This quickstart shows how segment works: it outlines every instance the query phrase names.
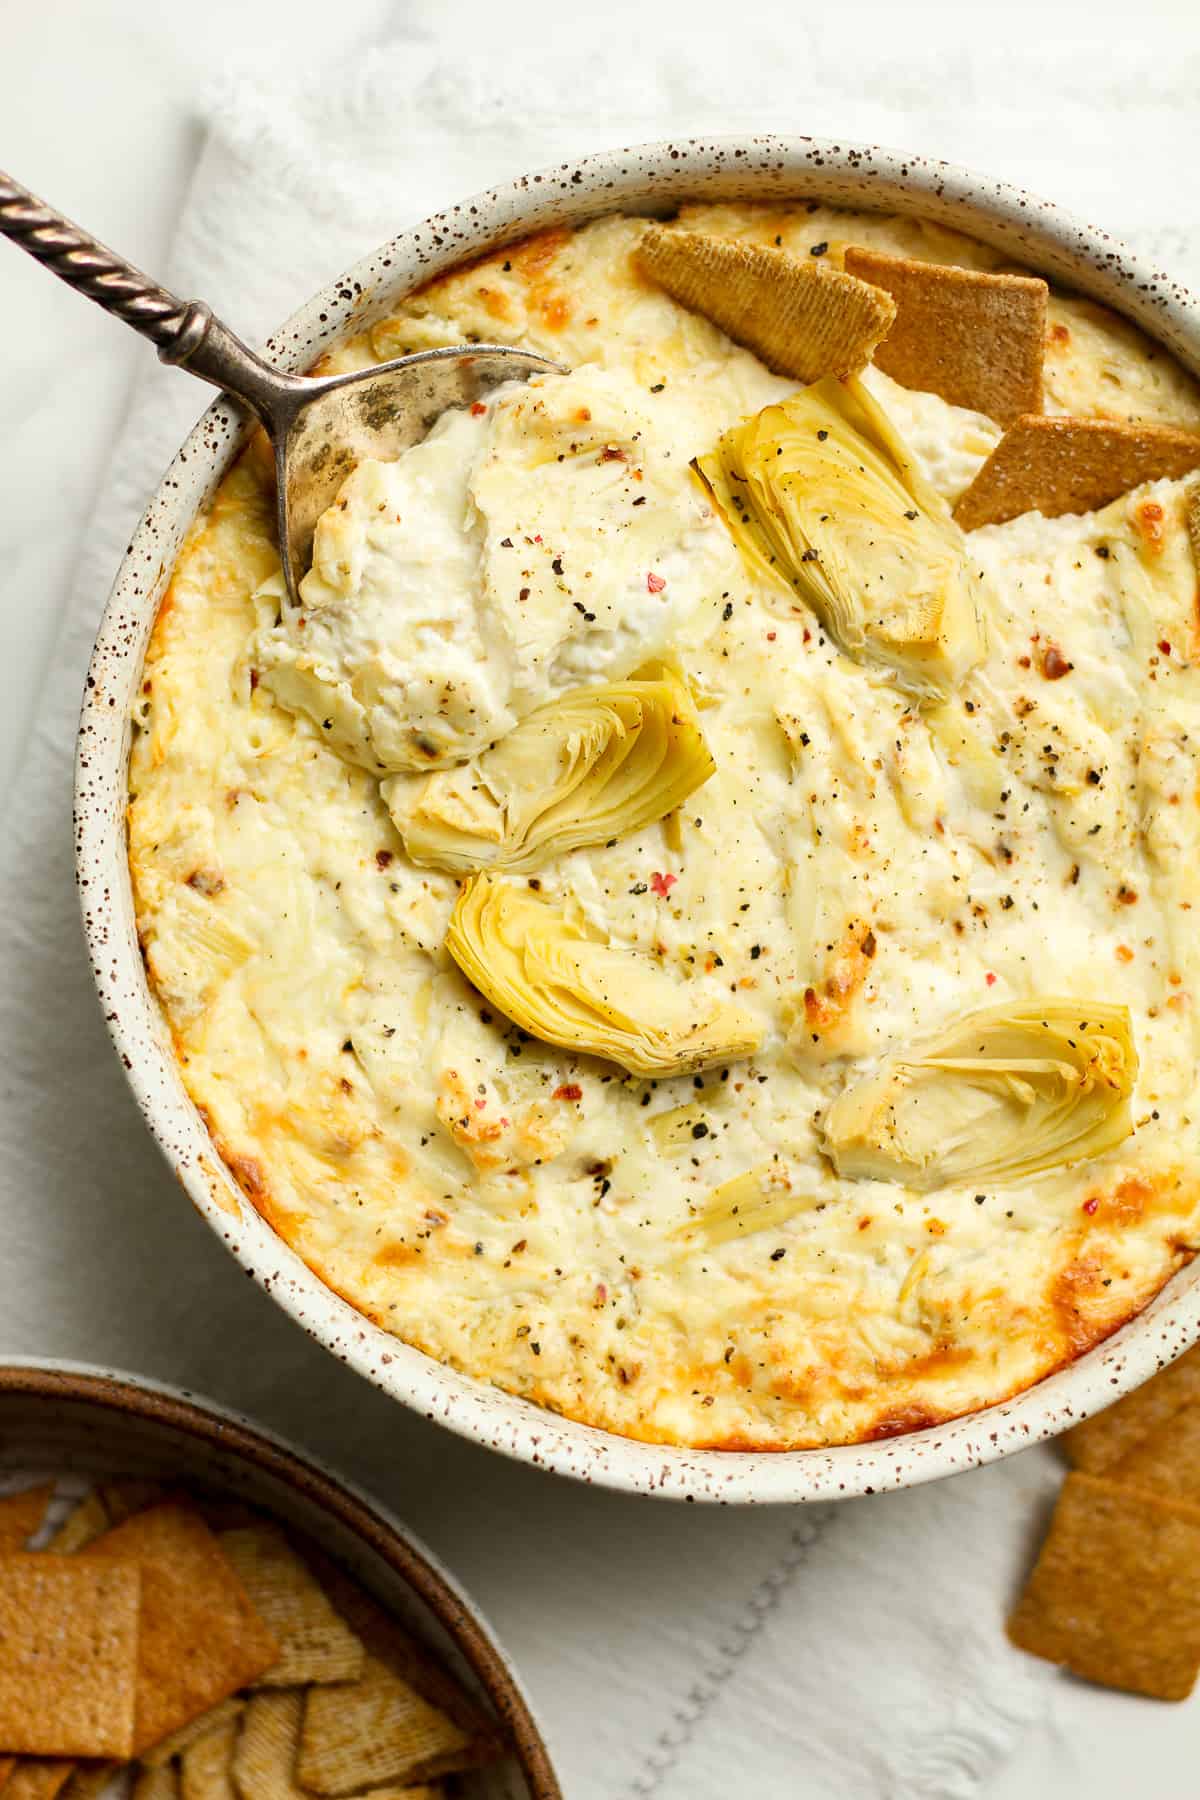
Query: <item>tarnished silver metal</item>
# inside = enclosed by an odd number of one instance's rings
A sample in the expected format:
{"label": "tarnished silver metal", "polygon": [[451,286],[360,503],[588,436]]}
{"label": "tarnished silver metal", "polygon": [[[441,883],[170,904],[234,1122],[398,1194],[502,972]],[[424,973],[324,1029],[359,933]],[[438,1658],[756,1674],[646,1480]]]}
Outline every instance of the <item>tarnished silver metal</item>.
{"label": "tarnished silver metal", "polygon": [[310,562],[315,525],[349,472],[366,456],[389,460],[424,437],[437,418],[450,409],[472,404],[498,384],[558,370],[562,366],[536,354],[503,346],[475,345],[420,352],[348,375],[298,380],[272,402],[270,417],[259,411],[272,437],[276,464],[279,533],[290,594],[294,593]]}
{"label": "tarnished silver metal", "polygon": [[297,602],[299,583],[310,562],[315,526],[347,475],[364,457],[391,459],[424,436],[436,419],[450,408],[471,404],[502,382],[560,370],[562,366],[538,354],[502,345],[479,344],[420,352],[349,374],[319,378],[300,377],[273,368],[230,331],[201,300],[182,300],[152,281],[0,170],[0,230],[53,273],[156,344],[159,357],[236,396],[254,412],[271,436],[275,458],[279,539],[289,594]]}

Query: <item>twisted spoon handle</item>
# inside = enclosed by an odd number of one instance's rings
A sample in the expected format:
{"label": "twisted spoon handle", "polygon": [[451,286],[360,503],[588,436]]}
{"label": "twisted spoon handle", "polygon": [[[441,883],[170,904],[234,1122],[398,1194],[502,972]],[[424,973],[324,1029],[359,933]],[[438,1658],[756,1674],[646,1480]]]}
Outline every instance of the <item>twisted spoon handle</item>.
{"label": "twisted spoon handle", "polygon": [[0,170],[0,230],[61,279],[155,342],[162,360],[171,364],[182,360],[201,342],[212,314],[202,302],[180,300],[46,204]]}
{"label": "twisted spoon handle", "polygon": [[165,363],[186,366],[191,373],[245,400],[271,428],[280,407],[306,383],[270,367],[234,335],[201,300],[181,300],[40,200],[10,176],[0,170],[0,235],[6,236],[69,285],[151,340]]}

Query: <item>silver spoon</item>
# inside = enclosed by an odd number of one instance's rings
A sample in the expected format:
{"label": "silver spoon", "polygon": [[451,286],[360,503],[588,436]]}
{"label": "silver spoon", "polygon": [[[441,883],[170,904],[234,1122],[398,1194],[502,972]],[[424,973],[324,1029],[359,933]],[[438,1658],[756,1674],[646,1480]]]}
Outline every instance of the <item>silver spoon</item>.
{"label": "silver spoon", "polygon": [[423,351],[350,374],[313,378],[283,373],[255,354],[199,300],[184,301],[154,283],[0,170],[0,231],[62,279],[155,343],[162,361],[182,368],[245,402],[266,428],[274,448],[279,541],[289,596],[298,604],[298,585],[310,563],[315,526],[349,472],[365,457],[390,460],[423,437],[445,410],[471,404],[499,383],[563,369],[545,356],[507,346],[485,344]]}

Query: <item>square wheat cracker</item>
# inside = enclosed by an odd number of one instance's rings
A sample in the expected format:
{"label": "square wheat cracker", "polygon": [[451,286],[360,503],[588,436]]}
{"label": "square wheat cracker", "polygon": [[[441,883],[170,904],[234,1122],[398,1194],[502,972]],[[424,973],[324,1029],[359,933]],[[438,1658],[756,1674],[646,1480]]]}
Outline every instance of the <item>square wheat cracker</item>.
{"label": "square wheat cracker", "polygon": [[1006,426],[1022,414],[1041,413],[1043,402],[1042,376],[1046,328],[1047,284],[1039,278],[972,270],[952,265],[910,259],[851,245],[845,251],[846,272],[889,293],[897,307],[895,322],[875,352],[875,365],[903,386],[935,393],[951,404],[979,412]]}
{"label": "square wheat cracker", "polygon": [[355,1684],[308,1689],[296,1769],[301,1785],[323,1796],[351,1795],[385,1783],[413,1782],[472,1766],[471,1738],[376,1657],[369,1656],[362,1676]]}
{"label": "square wheat cracker", "polygon": [[40,1756],[127,1757],[134,1738],[140,1580],[136,1568],[100,1567],[80,1559],[68,1560],[42,1553],[15,1552],[0,1558],[0,1749]]}
{"label": "square wheat cracker", "polygon": [[126,1766],[116,1761],[84,1762],[76,1765],[66,1786],[62,1791],[62,1800],[95,1800],[96,1796],[107,1792],[118,1772]]}
{"label": "square wheat cracker", "polygon": [[1200,1346],[1196,1346],[1109,1407],[1066,1432],[1061,1441],[1071,1463],[1086,1472],[1097,1473],[1110,1470],[1138,1443],[1158,1429],[1183,1406],[1200,1402]]}
{"label": "square wheat cracker", "polygon": [[140,1759],[145,1766],[152,1767],[166,1763],[182,1753],[194,1741],[236,1721],[244,1710],[245,1702],[241,1697],[231,1697],[197,1715],[187,1723],[142,1751]]}
{"label": "square wheat cracker", "polygon": [[131,1800],[179,1800],[179,1782],[175,1766],[171,1762],[152,1767],[142,1767],[136,1776],[132,1790]]}
{"label": "square wheat cracker", "polygon": [[1164,478],[1179,479],[1200,465],[1200,435],[1168,426],[1098,419],[1023,415],[1012,423],[953,508],[953,516],[964,532],[1006,522],[1033,510],[1048,518],[1094,511],[1144,483]]}
{"label": "square wheat cracker", "polygon": [[99,1493],[93,1490],[80,1501],[54,1533],[46,1547],[57,1554],[76,1553],[108,1530],[111,1521]]}
{"label": "square wheat cracker", "polygon": [[239,1800],[233,1778],[233,1761],[240,1728],[239,1720],[235,1718],[189,1743],[179,1760],[181,1800]]}
{"label": "square wheat cracker", "polygon": [[504,1748],[497,1722],[472,1699],[435,1656],[330,1559],[313,1548],[308,1553],[309,1561],[324,1590],[370,1652],[422,1698],[447,1716],[469,1740],[458,1769],[481,1767],[500,1758]]}
{"label": "square wheat cracker", "polygon": [[31,1758],[19,1763],[3,1789],[7,1800],[55,1800],[70,1778],[75,1765],[69,1760]]}
{"label": "square wheat cracker", "polygon": [[358,1795],[351,1797],[351,1800],[446,1800],[446,1789],[441,1783],[415,1786],[389,1786],[371,1789]]}
{"label": "square wheat cracker", "polygon": [[335,1609],[309,1569],[277,1527],[262,1523],[220,1534],[219,1541],[257,1611],[280,1645],[280,1660],[258,1678],[256,1686],[281,1687],[350,1681],[362,1674],[365,1656],[362,1644]]}
{"label": "square wheat cracker", "polygon": [[23,1549],[42,1523],[49,1502],[54,1492],[54,1483],[47,1483],[0,1497],[0,1554]]}
{"label": "square wheat cracker", "polygon": [[280,1689],[254,1695],[248,1704],[234,1755],[233,1771],[236,1788],[242,1800],[309,1800],[296,1780],[297,1751],[300,1739],[304,1695],[301,1691]]}
{"label": "square wheat cracker", "polygon": [[699,313],[758,356],[773,371],[807,384],[830,374],[841,377],[860,372],[895,318],[895,304],[887,294],[813,257],[798,258],[781,249],[651,224],[643,233],[635,253],[638,267],[683,307]]}
{"label": "square wheat cracker", "polygon": [[260,1676],[277,1659],[279,1647],[253,1607],[213,1534],[193,1510],[172,1502],[135,1514],[89,1546],[82,1560],[133,1563],[142,1571],[142,1596],[134,1745],[136,1755]]}
{"label": "square wheat cracker", "polygon": [[1073,1472],[1066,1480],[1037,1563],[1007,1628],[1012,1643],[1102,1685],[1163,1699],[1181,1700],[1191,1692],[1200,1668],[1200,1510],[1127,1488],[1105,1477]]}

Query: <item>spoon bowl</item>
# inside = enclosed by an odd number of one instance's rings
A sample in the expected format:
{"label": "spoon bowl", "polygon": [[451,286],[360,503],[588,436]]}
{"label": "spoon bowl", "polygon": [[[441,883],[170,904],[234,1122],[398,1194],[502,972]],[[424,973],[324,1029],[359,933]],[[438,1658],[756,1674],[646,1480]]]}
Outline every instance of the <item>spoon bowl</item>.
{"label": "spoon bowl", "polygon": [[502,383],[562,370],[563,366],[537,354],[501,345],[474,345],[418,352],[362,371],[316,379],[290,378],[265,422],[272,438],[276,463],[279,541],[290,595],[294,602],[300,581],[310,565],[315,526],[349,473],[364,459],[394,460],[403,450],[420,441],[444,412],[473,404]]}
{"label": "spoon bowl", "polygon": [[419,441],[444,411],[473,403],[500,383],[563,369],[544,356],[503,345],[474,344],[423,351],[364,370],[328,377],[301,377],[275,369],[240,340],[201,300],[185,301],[168,292],[0,170],[0,230],[53,273],[155,343],[161,360],[178,366],[245,402],[265,427],[274,447],[280,552],[290,601],[299,605],[299,584],[310,563],[315,526],[349,473],[362,459],[394,460],[402,450]]}

